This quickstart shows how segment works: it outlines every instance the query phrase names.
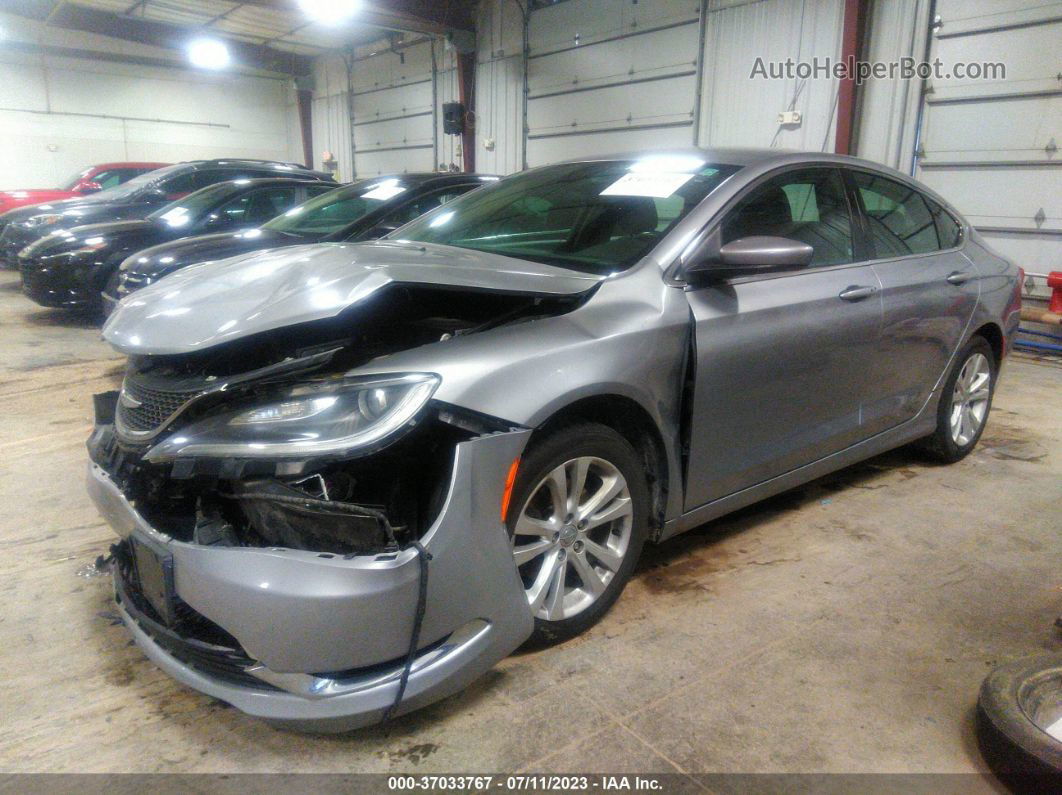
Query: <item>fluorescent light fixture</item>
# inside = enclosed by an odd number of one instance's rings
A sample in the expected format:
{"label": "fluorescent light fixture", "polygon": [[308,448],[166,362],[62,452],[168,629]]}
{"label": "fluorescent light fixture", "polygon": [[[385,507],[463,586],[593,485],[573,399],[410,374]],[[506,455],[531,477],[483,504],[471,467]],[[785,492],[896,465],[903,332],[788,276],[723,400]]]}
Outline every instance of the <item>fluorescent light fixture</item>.
{"label": "fluorescent light fixture", "polygon": [[354,16],[361,6],[361,0],[298,0],[298,5],[305,14],[316,22],[332,25],[339,25]]}
{"label": "fluorescent light fixture", "polygon": [[191,41],[187,47],[187,54],[190,61],[194,66],[207,69],[222,69],[229,65],[231,59],[228,48],[225,43],[217,39],[205,38],[198,38]]}

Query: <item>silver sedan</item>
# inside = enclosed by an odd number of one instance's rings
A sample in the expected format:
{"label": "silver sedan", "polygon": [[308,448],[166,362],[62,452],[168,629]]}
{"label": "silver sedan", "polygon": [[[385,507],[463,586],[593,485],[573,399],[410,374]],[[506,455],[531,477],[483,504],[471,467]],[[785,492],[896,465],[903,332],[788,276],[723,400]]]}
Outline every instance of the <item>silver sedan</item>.
{"label": "silver sedan", "polygon": [[454,693],[522,644],[561,642],[596,623],[622,593],[643,546],[896,446],[916,442],[943,462],[958,461],[977,444],[1019,319],[1020,269],[992,251],[943,198],[898,172],[845,156],[720,149],[633,153],[536,168],[455,199],[375,243],[299,245],[187,268],[122,301],[104,329],[105,339],[131,358],[121,392],[97,396],[97,426],[90,440],[89,490],[120,536],[113,563],[119,614],[149,657],[180,681],[275,723],[334,732],[381,721]]}

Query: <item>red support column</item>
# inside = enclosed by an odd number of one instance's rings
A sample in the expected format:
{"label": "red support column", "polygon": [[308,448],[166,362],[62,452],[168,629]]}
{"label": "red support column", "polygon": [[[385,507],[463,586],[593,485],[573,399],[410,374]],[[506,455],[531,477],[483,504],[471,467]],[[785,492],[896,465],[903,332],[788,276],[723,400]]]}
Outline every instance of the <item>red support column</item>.
{"label": "red support column", "polygon": [[304,163],[309,168],[314,168],[314,162],[312,132],[312,91],[305,89],[296,89],[297,106],[300,124]]}
{"label": "red support column", "polygon": [[462,137],[462,163],[464,172],[473,172],[475,168],[475,132],[474,93],[475,51],[471,52],[459,52],[457,56],[457,66],[459,90],[459,100],[465,110],[465,116]]}
{"label": "red support column", "polygon": [[842,36],[842,48],[841,59],[849,68],[847,78],[841,80],[838,91],[838,106],[835,145],[835,152],[839,154],[851,154],[853,146],[853,132],[855,123],[856,101],[855,62],[861,55],[868,0],[845,0]]}

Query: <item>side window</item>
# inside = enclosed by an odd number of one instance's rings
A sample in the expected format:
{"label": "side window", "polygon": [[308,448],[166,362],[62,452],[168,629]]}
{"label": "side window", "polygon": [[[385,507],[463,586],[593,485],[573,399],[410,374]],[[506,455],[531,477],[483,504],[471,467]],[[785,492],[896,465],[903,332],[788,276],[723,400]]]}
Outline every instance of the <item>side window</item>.
{"label": "side window", "polygon": [[851,219],[840,174],[834,169],[821,168],[791,172],[775,178],[758,188],[741,202],[724,220],[722,231],[723,244],[749,236],[777,236],[801,241],[814,247],[811,266],[826,266],[852,262],[854,258]]}
{"label": "side window", "polygon": [[890,179],[865,172],[854,172],[853,176],[861,199],[875,256],[879,258],[930,253],[939,250],[941,246],[938,238],[937,225],[926,199],[915,189]]}
{"label": "side window", "polygon": [[100,185],[102,190],[106,190],[117,186],[128,179],[128,176],[123,176],[123,170],[116,169],[112,169],[101,172],[91,179]]}
{"label": "side window", "polygon": [[399,227],[435,208],[450,201],[477,186],[470,185],[468,186],[454,186],[419,198],[409,202],[386,216],[379,222],[379,226]]}
{"label": "side window", "polygon": [[927,198],[928,203],[935,222],[940,245],[942,249],[954,248],[960,245],[962,241],[962,227],[948,211],[935,202]]}
{"label": "side window", "polygon": [[253,193],[244,219],[246,223],[258,224],[263,223],[279,215],[297,203],[301,193],[300,189],[294,185],[289,187],[275,187],[259,191]]}
{"label": "side window", "polygon": [[196,178],[198,172],[186,172],[167,179],[159,185],[167,200],[176,200],[204,186],[197,183]]}
{"label": "side window", "polygon": [[203,224],[214,227],[227,227],[237,225],[245,222],[248,211],[253,202],[254,194],[249,192],[241,195],[225,203],[211,211],[203,220]]}

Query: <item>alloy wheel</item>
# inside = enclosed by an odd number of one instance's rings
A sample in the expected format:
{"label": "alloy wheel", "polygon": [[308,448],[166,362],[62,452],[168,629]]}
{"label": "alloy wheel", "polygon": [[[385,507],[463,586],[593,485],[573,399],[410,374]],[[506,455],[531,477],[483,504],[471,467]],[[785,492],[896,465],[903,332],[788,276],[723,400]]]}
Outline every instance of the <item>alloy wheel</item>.
{"label": "alloy wheel", "polygon": [[965,447],[976,437],[986,419],[991,391],[991,369],[987,357],[979,352],[975,352],[965,362],[955,383],[950,416],[950,427],[952,439],[958,447]]}
{"label": "alloy wheel", "polygon": [[633,523],[631,496],[627,482],[616,466],[600,458],[588,456],[569,460],[550,471],[533,488],[515,524],[512,541],[514,559],[523,582],[528,601],[535,616],[548,621],[567,619],[588,608],[602,595],[619,570],[630,545]]}

